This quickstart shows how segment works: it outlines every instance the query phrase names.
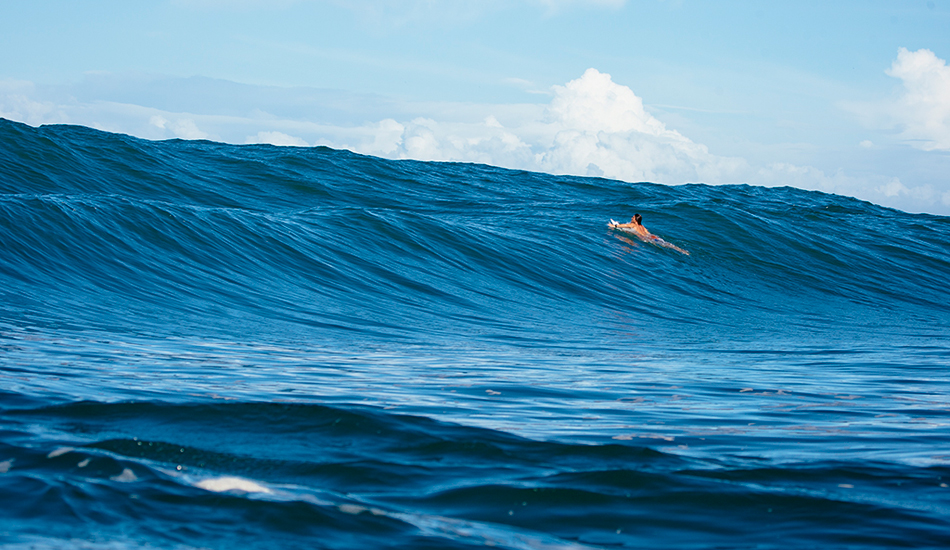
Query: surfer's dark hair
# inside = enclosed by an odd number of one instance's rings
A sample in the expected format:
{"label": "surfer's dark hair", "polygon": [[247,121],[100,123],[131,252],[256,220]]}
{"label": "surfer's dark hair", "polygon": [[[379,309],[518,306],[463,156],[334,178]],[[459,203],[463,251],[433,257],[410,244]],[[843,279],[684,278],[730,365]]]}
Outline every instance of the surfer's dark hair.
{"label": "surfer's dark hair", "polygon": [[639,214],[635,214],[634,217],[634,219],[638,225],[642,225],[642,216]]}

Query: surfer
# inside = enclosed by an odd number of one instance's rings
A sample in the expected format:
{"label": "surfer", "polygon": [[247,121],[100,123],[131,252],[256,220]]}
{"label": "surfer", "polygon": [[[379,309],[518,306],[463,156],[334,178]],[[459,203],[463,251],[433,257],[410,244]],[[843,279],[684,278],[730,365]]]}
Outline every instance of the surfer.
{"label": "surfer", "polygon": [[655,240],[657,237],[649,232],[642,224],[642,216],[637,213],[631,219],[630,223],[615,223],[612,227],[619,228],[632,229],[642,240]]}
{"label": "surfer", "polygon": [[609,228],[618,229],[636,235],[640,240],[675,250],[689,256],[689,252],[650,233],[642,224],[642,216],[637,213],[632,217],[630,222],[621,224],[610,219]]}

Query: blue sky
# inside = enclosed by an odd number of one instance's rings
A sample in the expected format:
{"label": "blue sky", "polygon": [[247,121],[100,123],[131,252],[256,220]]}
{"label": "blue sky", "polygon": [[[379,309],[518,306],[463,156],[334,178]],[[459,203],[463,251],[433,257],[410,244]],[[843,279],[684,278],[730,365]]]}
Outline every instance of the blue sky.
{"label": "blue sky", "polygon": [[794,186],[849,195],[914,212],[950,213],[950,0],[798,2],[655,0],[248,0],[37,1],[0,3],[0,116],[32,124],[69,122],[153,139],[202,138],[238,143],[265,142],[280,145],[328,145],[391,158],[470,161],[558,173],[605,176],[630,181],[733,183]]}

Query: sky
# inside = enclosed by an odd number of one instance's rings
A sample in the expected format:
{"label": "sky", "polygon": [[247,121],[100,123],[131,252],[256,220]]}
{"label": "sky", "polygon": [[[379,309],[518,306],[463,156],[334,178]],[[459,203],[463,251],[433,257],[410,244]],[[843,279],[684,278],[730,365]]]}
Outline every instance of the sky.
{"label": "sky", "polygon": [[731,1],[727,0],[86,0],[0,1],[0,117],[29,124],[70,123],[152,139],[178,138],[298,146],[324,145],[389,158],[474,162],[544,172],[674,184],[691,182],[799,187],[850,196],[911,212],[950,214],[950,0]]}

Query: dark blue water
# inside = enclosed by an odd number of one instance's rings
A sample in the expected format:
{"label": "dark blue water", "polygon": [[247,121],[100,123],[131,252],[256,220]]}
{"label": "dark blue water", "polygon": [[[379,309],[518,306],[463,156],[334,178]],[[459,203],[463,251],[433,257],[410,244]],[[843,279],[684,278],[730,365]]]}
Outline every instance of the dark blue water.
{"label": "dark blue water", "polygon": [[[400,548],[947,548],[950,535],[950,218],[909,214],[844,197],[786,188],[693,185],[669,186],[521,172],[476,165],[383,160],[325,148],[283,148],[190,141],[151,142],[67,125],[33,128],[0,119],[0,544],[12,548]],[[638,211],[652,232],[691,253],[687,256],[607,229],[609,218],[625,220]]]}

